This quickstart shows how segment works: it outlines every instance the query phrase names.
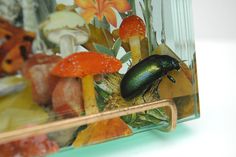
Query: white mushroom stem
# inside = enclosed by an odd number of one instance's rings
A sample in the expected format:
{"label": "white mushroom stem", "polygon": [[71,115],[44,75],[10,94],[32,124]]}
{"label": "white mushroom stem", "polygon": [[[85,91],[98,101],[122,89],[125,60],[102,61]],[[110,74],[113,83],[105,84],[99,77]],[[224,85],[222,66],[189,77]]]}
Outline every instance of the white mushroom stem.
{"label": "white mushroom stem", "polygon": [[73,53],[74,51],[75,53],[75,40],[73,36],[69,35],[63,35],[59,40],[60,51],[61,55],[63,58]]}
{"label": "white mushroom stem", "polygon": [[139,36],[134,36],[129,38],[129,43],[131,50],[132,64],[134,65],[138,63],[141,59],[141,51],[140,40]]}
{"label": "white mushroom stem", "polygon": [[75,52],[76,48],[76,46],[83,44],[88,41],[89,37],[89,30],[85,23],[84,19],[76,13],[75,12],[65,11],[59,11],[50,15],[48,19],[42,24],[41,25],[44,34],[50,42],[57,44],[60,48],[60,52],[62,56],[62,57],[66,57],[71,54]]}
{"label": "white mushroom stem", "polygon": [[78,46],[81,44],[85,43],[88,39],[89,36],[87,32],[86,32],[81,29],[76,28],[78,29],[60,28],[62,29],[53,30],[50,32],[49,32],[47,36],[48,40],[59,45],[60,49],[60,53],[62,57],[66,57],[70,55],[75,52],[76,46]]}

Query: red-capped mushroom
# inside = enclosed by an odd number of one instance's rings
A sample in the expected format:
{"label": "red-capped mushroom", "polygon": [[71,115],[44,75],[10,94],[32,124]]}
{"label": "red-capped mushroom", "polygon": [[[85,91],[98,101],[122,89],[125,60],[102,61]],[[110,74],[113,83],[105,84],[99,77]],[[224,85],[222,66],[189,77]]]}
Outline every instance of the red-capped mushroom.
{"label": "red-capped mushroom", "polygon": [[[84,103],[84,108],[87,115],[99,113],[96,101],[93,76],[97,74],[112,73],[117,72],[121,67],[121,62],[114,57],[99,53],[95,52],[79,52],[81,53],[76,53],[69,56],[62,61],[58,63],[52,72],[55,75],[62,77],[80,77],[82,80],[83,97]],[[117,118],[111,119],[94,123],[89,125],[86,129],[79,133],[73,145],[73,146],[78,147],[82,145],[90,144],[91,143],[100,142],[104,140],[108,140],[113,138],[122,136],[126,136],[131,135],[132,131],[119,117]]]}
{"label": "red-capped mushroom", "polygon": [[80,53],[75,53],[67,57],[61,61],[56,65],[52,71],[52,75],[53,74],[60,77],[80,77],[82,81],[83,98],[85,111],[87,115],[94,114],[99,112],[98,109],[96,101],[93,76],[98,74],[113,73],[117,72],[121,67],[122,65],[120,61],[115,58],[114,57],[99,53],[95,52],[78,52]]}
{"label": "red-capped mushroom", "polygon": [[145,36],[146,31],[144,22],[143,21],[141,18],[135,15],[133,15],[124,19],[120,25],[119,34],[120,37],[123,42],[129,42],[130,48],[131,48],[131,52],[133,64],[134,65],[140,61],[141,57],[140,42]]}

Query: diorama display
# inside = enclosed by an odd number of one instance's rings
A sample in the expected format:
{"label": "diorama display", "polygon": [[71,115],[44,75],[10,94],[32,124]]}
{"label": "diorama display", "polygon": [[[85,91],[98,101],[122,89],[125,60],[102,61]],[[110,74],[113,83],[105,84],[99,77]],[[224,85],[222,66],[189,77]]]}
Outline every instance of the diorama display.
{"label": "diorama display", "polygon": [[11,157],[18,156],[27,157],[42,156],[60,151],[61,149],[70,147],[76,149],[85,146],[132,135],[146,130],[155,129],[166,132],[173,131],[178,123],[199,117],[199,105],[197,75],[191,8],[191,0],[77,0],[65,2],[50,0],[0,0],[0,153],[0,157]]}

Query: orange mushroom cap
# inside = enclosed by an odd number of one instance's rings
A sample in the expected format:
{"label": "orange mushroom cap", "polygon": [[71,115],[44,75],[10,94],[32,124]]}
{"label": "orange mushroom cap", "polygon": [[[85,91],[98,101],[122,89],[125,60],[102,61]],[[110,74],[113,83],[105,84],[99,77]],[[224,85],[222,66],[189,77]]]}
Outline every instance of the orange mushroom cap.
{"label": "orange mushroom cap", "polygon": [[116,72],[121,68],[122,64],[120,61],[115,58],[114,57],[99,53],[95,52],[79,52],[71,55],[67,57],[61,61],[53,68],[52,73],[53,74],[60,77],[78,77],[82,78],[88,75],[94,75],[99,74],[112,73]]}
{"label": "orange mushroom cap", "polygon": [[121,24],[120,27],[119,31],[119,35],[122,41],[124,42],[128,42],[129,38],[135,36],[139,36],[141,40],[145,37],[146,29],[145,30],[145,25],[142,19],[139,17],[135,15],[131,15],[133,16],[130,16],[124,19]]}

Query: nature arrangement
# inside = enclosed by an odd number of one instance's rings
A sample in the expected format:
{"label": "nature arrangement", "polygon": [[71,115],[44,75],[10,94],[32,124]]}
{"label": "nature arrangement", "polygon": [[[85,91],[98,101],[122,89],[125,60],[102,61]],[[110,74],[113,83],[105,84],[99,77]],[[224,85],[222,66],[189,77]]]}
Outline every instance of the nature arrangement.
{"label": "nature arrangement", "polygon": [[[162,38],[153,27],[152,7],[152,0],[137,1],[133,0],[75,0],[73,5],[57,4],[54,11],[32,28],[37,27],[36,31],[30,31],[16,26],[9,20],[0,17],[0,125],[0,133],[13,131],[22,128],[34,127],[43,124],[77,117],[81,117],[157,101],[165,99],[171,99],[176,103],[178,119],[183,120],[193,115],[196,111],[198,92],[197,93],[196,64],[194,60],[189,66],[165,43],[166,39],[162,39],[160,44],[156,38]],[[143,129],[170,123],[170,111],[166,108],[157,108],[142,112],[101,121],[90,124],[37,136],[30,137],[6,143],[0,143],[0,157],[12,157],[17,154],[24,157],[41,156],[56,152],[61,148],[71,146],[77,148],[110,140],[120,137],[131,135]],[[138,16],[136,10],[137,5],[141,6],[142,17]]]}

